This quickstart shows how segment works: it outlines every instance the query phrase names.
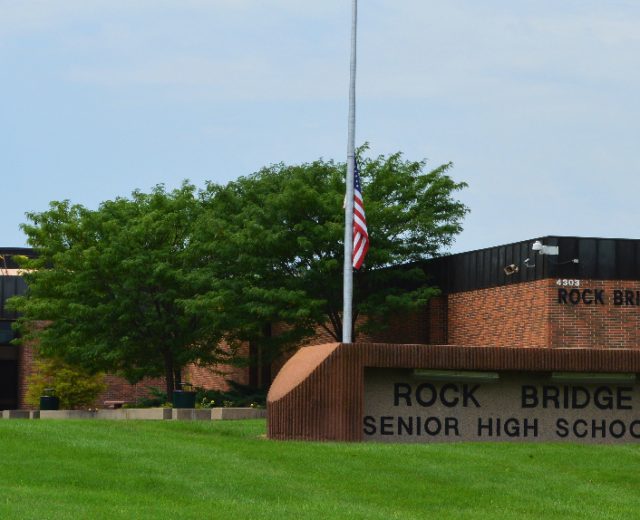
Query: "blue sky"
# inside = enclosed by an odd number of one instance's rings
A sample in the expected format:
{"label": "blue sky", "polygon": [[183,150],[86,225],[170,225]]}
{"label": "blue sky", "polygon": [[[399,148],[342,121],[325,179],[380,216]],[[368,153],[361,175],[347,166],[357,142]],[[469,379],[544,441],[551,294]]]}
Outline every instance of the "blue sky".
{"label": "blue sky", "polygon": [[[344,161],[346,153],[350,1],[238,0],[0,0],[0,163],[1,195],[0,246],[23,246],[25,239],[18,227],[27,211],[45,211],[49,201],[65,199],[94,208],[102,201],[161,183],[172,189],[187,178],[200,187],[207,180],[223,183],[274,162],[297,163],[323,157]],[[461,197],[471,209],[453,252],[522,240],[548,234],[640,238],[638,127],[640,123],[640,2],[635,1],[545,0],[497,1],[360,0],[356,143],[369,142],[373,154],[401,151],[410,159],[426,158],[432,167],[453,160],[452,177],[470,183]]]}

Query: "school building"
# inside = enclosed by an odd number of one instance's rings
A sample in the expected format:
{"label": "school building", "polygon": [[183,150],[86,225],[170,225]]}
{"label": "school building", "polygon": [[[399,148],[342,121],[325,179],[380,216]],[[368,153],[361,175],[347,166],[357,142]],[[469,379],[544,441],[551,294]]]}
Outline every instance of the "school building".
{"label": "school building", "polygon": [[[387,330],[378,336],[358,340],[393,343],[485,347],[600,349],[639,349],[640,342],[640,240],[547,236],[520,242],[431,259],[419,264],[434,285],[441,289],[441,295],[432,299],[425,308],[410,315],[393,316]],[[4,263],[0,263],[0,409],[24,408],[25,380],[33,368],[33,351],[27,346],[10,346],[13,335],[11,323],[17,317],[5,308],[5,300],[11,296],[24,293],[26,287],[11,259],[12,255],[32,253],[26,249],[0,248]],[[130,385],[120,378],[108,375],[109,388],[96,405],[106,400],[133,401],[147,392],[147,386],[163,387],[161,380],[145,381],[137,385]],[[267,386],[283,363],[268,366],[255,365],[242,369],[226,367],[227,377],[251,386]],[[191,367],[188,377],[194,385],[209,388],[224,388],[225,379],[204,368]],[[309,342],[315,344],[331,342],[331,338],[319,334]],[[247,345],[245,354],[254,353],[251,345]]]}

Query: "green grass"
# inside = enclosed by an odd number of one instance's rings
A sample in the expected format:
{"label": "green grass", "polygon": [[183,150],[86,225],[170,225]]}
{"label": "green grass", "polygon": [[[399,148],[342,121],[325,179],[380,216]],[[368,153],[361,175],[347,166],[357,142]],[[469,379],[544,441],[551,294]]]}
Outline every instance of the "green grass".
{"label": "green grass", "polygon": [[376,519],[444,518],[461,519],[496,518],[636,518],[640,516],[640,446],[587,446],[564,444],[465,444],[401,445],[275,442],[264,439],[265,421],[214,422],[126,421],[39,421],[1,420],[0,425],[0,519],[95,519],[179,519],[347,518]]}

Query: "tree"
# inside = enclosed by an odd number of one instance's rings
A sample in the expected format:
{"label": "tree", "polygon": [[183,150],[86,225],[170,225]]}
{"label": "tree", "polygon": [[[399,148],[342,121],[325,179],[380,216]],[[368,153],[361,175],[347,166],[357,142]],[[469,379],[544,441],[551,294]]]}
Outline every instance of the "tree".
{"label": "tree", "polygon": [[[278,339],[261,334],[260,326],[266,323],[283,323],[290,336],[280,341],[285,345],[311,334],[317,326],[324,327],[338,342],[342,335],[343,212],[345,164],[320,160],[312,163],[293,166],[277,164],[223,186],[209,184],[205,194],[205,208],[198,221],[196,235],[201,252],[216,251],[215,261],[207,262],[208,278],[214,281],[213,291],[193,302],[193,312],[215,305],[233,315],[231,333],[237,338],[266,342],[268,348],[276,347]],[[439,290],[429,286],[427,277],[418,262],[439,254],[461,230],[461,222],[468,209],[453,196],[467,184],[454,182],[447,174],[452,164],[445,164],[425,173],[426,161],[406,161],[397,153],[370,159],[361,157],[359,162],[370,238],[370,249],[364,265],[354,280],[354,324],[360,314],[368,317],[358,330],[382,325],[390,312],[412,309],[426,303]]]}
{"label": "tree", "polygon": [[[30,223],[21,226],[39,256],[24,263],[28,293],[12,300],[13,308],[21,313],[19,324],[27,339],[37,338],[39,350],[44,357],[56,357],[92,370],[119,373],[133,383],[147,376],[164,376],[169,399],[185,365],[194,362],[208,364],[218,361],[226,355],[219,345],[220,335],[215,328],[216,321],[205,312],[193,313],[182,303],[210,288],[199,285],[202,280],[189,274],[200,266],[197,258],[189,253],[193,227],[202,206],[192,185],[185,184],[179,189],[167,193],[160,185],[148,194],[135,191],[130,198],[120,198],[102,203],[95,211],[65,201],[51,203],[48,211],[27,214]],[[45,327],[31,327],[32,322],[46,322]]]}
{"label": "tree", "polygon": [[[239,343],[249,341],[260,349],[266,364],[283,350],[312,335],[318,326],[326,328],[338,342],[342,335],[342,299],[344,164],[320,160],[296,166],[275,165],[223,186],[210,184],[199,194],[189,183],[169,193],[160,185],[148,194],[135,191],[131,197],[103,202],[96,211],[66,202],[52,202],[48,211],[27,214],[30,222],[22,227],[39,256],[25,261],[28,294],[12,300],[13,308],[21,313],[19,324],[25,337],[38,340],[40,354],[97,371],[119,373],[133,383],[147,376],[164,376],[169,400],[186,364],[230,362]],[[448,175],[449,163],[426,173],[424,161],[406,161],[400,153],[359,160],[371,246],[363,268],[355,275],[354,323],[360,314],[367,317],[356,331],[383,325],[389,313],[418,307],[436,293],[418,262],[440,253],[457,235],[467,208],[453,196],[467,184],[454,182]],[[272,324],[278,325],[278,334],[268,333]],[[29,326],[40,321],[44,326]]]}

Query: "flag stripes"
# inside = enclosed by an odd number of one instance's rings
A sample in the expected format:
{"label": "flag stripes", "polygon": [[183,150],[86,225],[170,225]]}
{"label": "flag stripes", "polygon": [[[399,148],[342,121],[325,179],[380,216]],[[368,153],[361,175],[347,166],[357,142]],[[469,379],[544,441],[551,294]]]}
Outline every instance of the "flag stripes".
{"label": "flag stripes", "polygon": [[369,239],[363,200],[361,189],[360,177],[356,160],[354,168],[354,195],[353,218],[353,243],[352,256],[353,268],[358,269],[362,266],[365,257],[369,247]]}

